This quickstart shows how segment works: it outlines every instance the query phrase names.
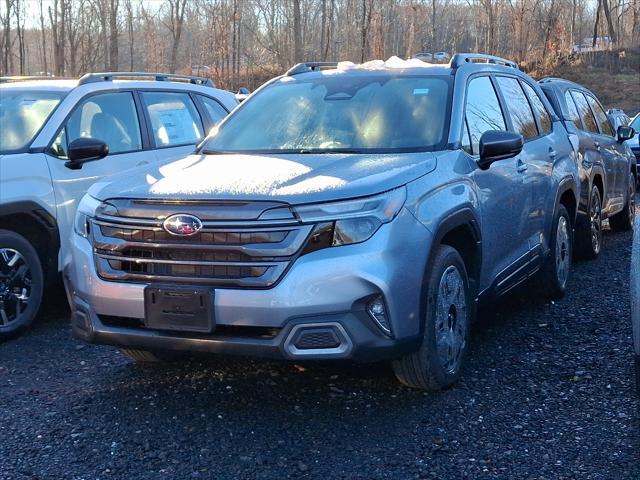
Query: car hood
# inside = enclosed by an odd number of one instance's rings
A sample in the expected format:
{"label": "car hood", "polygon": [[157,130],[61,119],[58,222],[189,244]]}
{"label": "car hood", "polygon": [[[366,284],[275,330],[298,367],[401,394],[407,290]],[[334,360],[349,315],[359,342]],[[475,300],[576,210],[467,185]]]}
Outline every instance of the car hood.
{"label": "car hood", "polygon": [[174,162],[146,166],[127,171],[94,184],[88,193],[100,200],[115,198],[146,199],[209,200],[214,199],[263,200],[280,201],[293,204],[328,201],[370,195],[398,187],[432,171],[436,165],[436,157],[432,152],[364,155],[360,154],[311,154],[255,155],[234,154],[192,155]]}
{"label": "car hood", "polygon": [[629,140],[628,139],[625,143],[630,147],[634,149],[636,149],[640,148],[640,134],[636,134],[634,137]]}

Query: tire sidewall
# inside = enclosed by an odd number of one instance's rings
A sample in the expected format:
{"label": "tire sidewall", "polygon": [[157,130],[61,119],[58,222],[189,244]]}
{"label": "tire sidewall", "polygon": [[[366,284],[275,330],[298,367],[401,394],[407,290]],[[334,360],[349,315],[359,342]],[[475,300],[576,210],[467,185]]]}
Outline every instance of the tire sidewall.
{"label": "tire sidewall", "polygon": [[[602,251],[603,244],[602,223],[602,197],[597,186],[594,185],[592,189],[591,196],[589,200],[588,217],[588,243],[590,256],[594,258]],[[597,195],[599,201],[600,215],[598,231],[599,231],[599,249],[597,252],[593,250],[593,246],[591,236],[591,207],[594,195]]]}
{"label": "tire sidewall", "polygon": [[[564,293],[569,282],[571,274],[572,258],[574,248],[572,223],[567,210],[561,203],[556,209],[550,238],[550,254],[549,258],[551,275],[547,280],[553,282],[552,290],[559,293]],[[568,241],[569,251],[567,254],[569,263],[566,281],[562,285],[558,278],[558,273],[556,263],[556,250],[557,230],[561,216],[565,218],[568,226]]]}
{"label": "tire sidewall", "polygon": [[39,310],[43,295],[44,289],[43,283],[44,279],[41,263],[37,253],[32,245],[22,236],[14,232],[4,230],[0,230],[0,248],[10,248],[19,252],[29,267],[32,281],[30,296],[26,309],[17,320],[13,322],[8,326],[0,326],[0,339],[9,338],[19,333],[29,326],[33,321]]}
{"label": "tire sidewall", "polygon": [[[463,260],[456,250],[447,246],[441,246],[437,251],[432,265],[425,274],[425,280],[422,291],[424,302],[423,312],[424,330],[421,352],[426,362],[431,366],[430,370],[437,383],[444,388],[454,384],[460,376],[468,348],[471,318],[471,307],[468,276]],[[456,371],[452,373],[445,370],[442,366],[438,355],[436,343],[436,306],[440,280],[445,270],[452,265],[457,268],[464,282],[466,307],[466,326],[465,335],[466,341],[462,351],[461,361]]]}

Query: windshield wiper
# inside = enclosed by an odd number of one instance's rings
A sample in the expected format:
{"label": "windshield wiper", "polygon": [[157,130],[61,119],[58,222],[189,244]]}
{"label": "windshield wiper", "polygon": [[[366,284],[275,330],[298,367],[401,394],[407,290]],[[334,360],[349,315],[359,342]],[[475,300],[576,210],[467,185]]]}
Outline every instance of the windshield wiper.
{"label": "windshield wiper", "polygon": [[317,154],[338,153],[336,154],[345,153],[360,154],[364,152],[360,149],[352,148],[340,148],[330,149],[332,148],[326,149],[319,148],[317,149],[302,149],[295,151],[295,153],[306,154]]}

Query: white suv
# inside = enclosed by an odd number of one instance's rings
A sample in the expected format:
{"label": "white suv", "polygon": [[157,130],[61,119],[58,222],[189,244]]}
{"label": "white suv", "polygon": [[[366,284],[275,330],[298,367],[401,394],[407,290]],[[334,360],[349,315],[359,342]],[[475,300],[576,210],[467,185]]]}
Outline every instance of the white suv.
{"label": "white suv", "polygon": [[160,74],[116,73],[86,74],[81,80],[0,79],[0,337],[14,334],[30,324],[38,311],[45,287],[58,279],[59,266],[65,254],[78,201],[92,184],[108,175],[156,161],[168,161],[185,156],[205,137],[207,132],[238,104],[234,93],[215,88],[210,79]]}

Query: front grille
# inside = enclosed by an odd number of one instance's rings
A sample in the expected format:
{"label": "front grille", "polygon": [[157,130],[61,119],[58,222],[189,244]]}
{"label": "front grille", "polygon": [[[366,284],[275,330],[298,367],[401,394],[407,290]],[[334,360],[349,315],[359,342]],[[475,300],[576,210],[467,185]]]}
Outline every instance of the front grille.
{"label": "front grille", "polygon": [[[293,218],[277,221],[215,219],[215,212],[208,218],[202,218],[203,229],[194,236],[175,236],[165,231],[162,226],[164,219],[176,213],[177,207],[167,203],[163,212],[158,213],[159,205],[154,205],[153,218],[137,218],[115,215],[111,212],[107,215],[99,213],[92,222],[91,229],[97,270],[100,278],[109,281],[123,281],[143,283],[155,283],[169,282],[201,284],[223,287],[269,288],[279,280],[305,244],[312,230],[313,225],[301,225]],[[255,203],[250,207],[259,211]],[[181,204],[179,212],[185,210]]]}

